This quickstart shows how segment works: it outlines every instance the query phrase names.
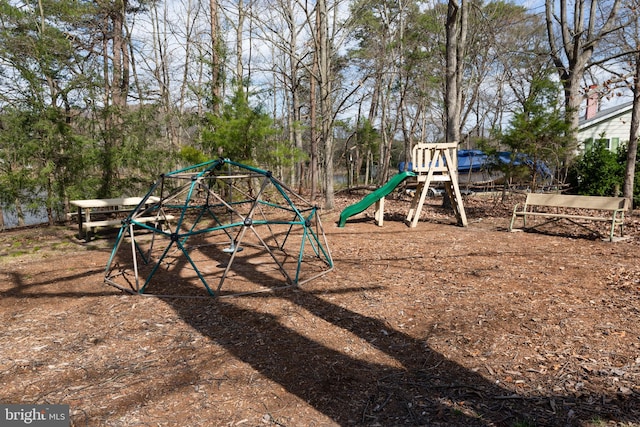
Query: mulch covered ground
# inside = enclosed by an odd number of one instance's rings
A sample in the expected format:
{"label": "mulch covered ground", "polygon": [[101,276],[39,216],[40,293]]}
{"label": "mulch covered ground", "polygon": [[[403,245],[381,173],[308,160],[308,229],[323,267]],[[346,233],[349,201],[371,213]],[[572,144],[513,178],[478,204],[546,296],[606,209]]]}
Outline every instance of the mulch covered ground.
{"label": "mulch covered ground", "polygon": [[370,215],[351,219],[343,229],[335,226],[340,209],[363,195],[340,196],[339,208],[322,216],[335,266],[333,271],[300,287],[231,298],[161,298],[129,295],[102,283],[114,236],[85,243],[75,238],[73,226],[13,230],[0,232],[0,403],[70,404],[72,425],[86,426],[513,426],[640,426],[640,216],[627,217],[626,238],[611,244],[581,228],[562,224],[532,232],[507,232],[511,211],[518,198],[468,196],[465,200],[468,227],[457,227],[450,211],[441,209],[439,200],[430,200],[416,229],[403,224],[410,200],[400,196],[388,201],[384,227],[377,227]]}

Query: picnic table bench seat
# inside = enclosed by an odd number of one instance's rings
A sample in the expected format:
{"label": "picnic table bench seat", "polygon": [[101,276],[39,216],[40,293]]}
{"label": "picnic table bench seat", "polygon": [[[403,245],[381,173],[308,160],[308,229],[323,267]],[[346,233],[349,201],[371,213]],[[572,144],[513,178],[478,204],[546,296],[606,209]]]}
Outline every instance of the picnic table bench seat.
{"label": "picnic table bench seat", "polygon": [[[84,238],[85,241],[89,241],[94,233],[98,228],[118,228],[122,226],[125,221],[129,220],[134,224],[140,224],[152,223],[163,224],[174,219],[173,215],[168,215],[163,212],[161,213],[154,209],[143,211],[135,216],[130,218],[131,214],[138,205],[144,201],[139,197],[124,197],[122,198],[77,200],[70,201],[70,204],[79,208],[76,213],[79,232],[79,236]],[[144,200],[145,207],[150,207],[159,200],[156,196]]]}
{"label": "picnic table bench seat", "polygon": [[[117,228],[121,226],[126,219],[120,218],[118,219],[114,219],[98,220],[81,223],[83,228],[88,231],[92,231],[97,228],[106,227],[113,227]],[[175,219],[173,215],[167,215],[156,217],[155,215],[153,216],[136,217],[133,221],[140,223],[157,222],[161,223]]]}
{"label": "picnic table bench seat", "polygon": [[549,222],[565,219],[590,230],[582,221],[602,221],[611,223],[609,231],[609,240],[613,242],[616,228],[620,228],[620,238],[623,234],[624,216],[630,207],[629,199],[622,197],[587,196],[558,194],[528,193],[526,200],[523,204],[519,203],[515,205],[508,231],[513,231],[517,218],[522,218],[523,228],[527,228],[527,217],[540,217],[549,218],[549,220],[530,228],[538,227]]}

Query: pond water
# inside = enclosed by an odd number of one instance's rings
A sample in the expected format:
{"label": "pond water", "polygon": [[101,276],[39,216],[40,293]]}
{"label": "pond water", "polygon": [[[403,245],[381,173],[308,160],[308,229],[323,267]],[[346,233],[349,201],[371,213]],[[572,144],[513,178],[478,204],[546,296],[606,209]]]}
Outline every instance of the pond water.
{"label": "pond water", "polygon": [[[27,226],[40,224],[47,223],[48,221],[46,209],[44,207],[35,212],[24,211],[25,215],[25,224]],[[3,207],[2,214],[3,214],[4,226],[5,229],[14,228],[18,226],[18,219],[16,214],[14,210],[9,210]]]}

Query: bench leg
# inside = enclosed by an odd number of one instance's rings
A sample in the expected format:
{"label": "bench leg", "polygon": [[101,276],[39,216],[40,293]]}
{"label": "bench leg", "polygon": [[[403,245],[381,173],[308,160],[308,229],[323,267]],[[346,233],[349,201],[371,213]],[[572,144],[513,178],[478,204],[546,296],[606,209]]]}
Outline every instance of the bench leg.
{"label": "bench leg", "polygon": [[610,233],[610,241],[613,241],[614,238],[616,225],[620,225],[620,237],[623,237],[624,229],[623,231],[624,223],[624,215],[622,212],[619,217],[616,212],[614,212],[612,222]]}
{"label": "bench leg", "polygon": [[513,229],[514,223],[516,218],[516,214],[515,211],[512,215],[512,216],[508,230],[510,233]]}
{"label": "bench leg", "polygon": [[523,224],[523,228],[526,228],[526,215],[522,213],[513,212],[511,220],[508,230],[511,232],[513,230],[515,223],[516,220],[518,216],[522,216]]}

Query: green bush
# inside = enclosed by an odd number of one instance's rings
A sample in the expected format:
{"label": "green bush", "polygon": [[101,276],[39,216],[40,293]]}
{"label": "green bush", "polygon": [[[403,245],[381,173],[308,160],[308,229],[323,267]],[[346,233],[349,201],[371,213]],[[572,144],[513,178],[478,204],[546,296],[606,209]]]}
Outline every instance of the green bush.
{"label": "green bush", "polygon": [[594,141],[576,161],[572,167],[569,174],[569,181],[571,185],[573,193],[583,195],[606,196],[618,196],[621,191],[625,169],[624,158],[620,153],[615,153],[609,150],[604,141]]}

